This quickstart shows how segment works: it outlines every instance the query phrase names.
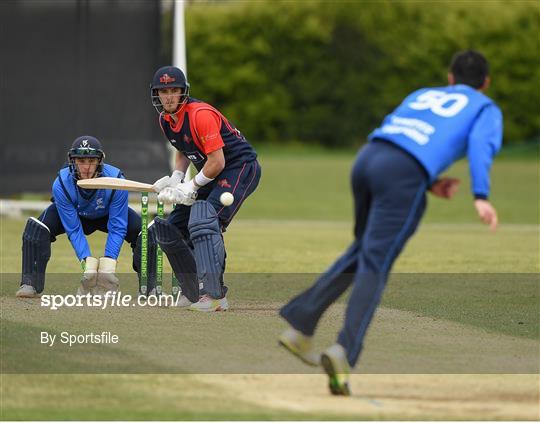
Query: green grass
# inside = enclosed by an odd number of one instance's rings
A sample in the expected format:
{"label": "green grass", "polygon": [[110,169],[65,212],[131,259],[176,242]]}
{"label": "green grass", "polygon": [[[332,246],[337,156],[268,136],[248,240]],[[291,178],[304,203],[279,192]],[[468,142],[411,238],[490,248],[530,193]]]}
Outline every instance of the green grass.
{"label": "green grass", "polygon": [[[276,317],[278,307],[327,268],[352,240],[351,207],[348,180],[353,154],[300,154],[295,157],[271,153],[262,157],[263,177],[259,190],[249,199],[225,235],[228,252],[228,280],[232,312],[219,316],[201,316],[170,309],[47,310],[35,303],[14,300],[20,268],[21,234],[26,220],[0,218],[1,246],[1,295],[3,368],[15,369],[23,356],[31,365],[76,371],[168,373],[203,372],[205,367],[246,374],[266,364],[268,372],[304,372],[308,370],[276,348],[275,340],[284,324]],[[505,158],[494,164],[492,199],[500,214],[501,226],[495,235],[477,221],[468,188],[466,163],[460,162],[447,172],[463,179],[462,190],[452,202],[431,198],[425,220],[396,263],[381,309],[369,334],[360,370],[374,373],[399,370],[401,364],[409,369],[456,370],[468,362],[472,373],[499,365],[510,374],[530,370],[539,348],[539,284],[538,162]],[[263,407],[193,375],[94,374],[22,375],[2,374],[1,419],[313,419],[376,418],[379,413],[344,413],[338,407],[322,412],[274,407]],[[112,330],[119,332],[124,342],[118,347],[46,350],[35,342],[41,330],[55,331]],[[54,244],[46,293],[72,293],[76,290],[79,266],[66,236],[61,236]],[[331,343],[340,327],[344,305],[343,301],[330,310],[320,325],[316,341],[322,346]],[[119,262],[123,292],[135,293],[130,250],[125,244]],[[94,255],[101,255],[106,235],[98,233],[89,238]],[[427,419],[441,416],[430,413],[429,407],[417,416]],[[254,389],[265,389],[264,385],[254,385]],[[400,414],[384,414],[398,419]]]}
{"label": "green grass", "polygon": [[[253,196],[257,200],[246,203],[239,215],[246,218],[280,220],[343,220],[350,221],[352,217],[352,204],[349,181],[350,169],[355,156],[354,152],[348,153],[338,152],[326,155],[317,155],[300,153],[293,155],[272,154],[261,157],[263,174],[259,188]],[[496,160],[493,166],[492,188],[491,199],[498,212],[502,224],[538,224],[540,216],[540,169],[538,160],[519,160],[503,159]],[[442,223],[462,223],[477,222],[477,217],[472,202],[467,162],[463,160],[451,167],[445,174],[460,178],[462,182],[460,190],[454,199],[447,201],[430,196],[425,222]]]}

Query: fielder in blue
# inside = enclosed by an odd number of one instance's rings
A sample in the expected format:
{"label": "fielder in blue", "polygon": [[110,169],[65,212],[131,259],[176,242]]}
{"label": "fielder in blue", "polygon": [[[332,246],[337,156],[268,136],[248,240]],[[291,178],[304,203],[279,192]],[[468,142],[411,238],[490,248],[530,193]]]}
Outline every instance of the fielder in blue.
{"label": "fielder in blue", "polygon": [[[107,189],[83,190],[76,185],[77,180],[102,176],[124,178],[122,172],[117,168],[103,162],[105,156],[100,141],[91,136],[81,136],[74,141],[68,153],[68,165],[60,170],[52,188],[53,194],[52,203],[37,219],[33,217],[28,219],[23,235],[22,258],[22,275],[20,287],[16,294],[19,297],[31,298],[39,296],[44,289],[46,267],[51,255],[51,243],[55,241],[58,235],[66,233],[82,266],[83,274],[78,291],[78,295],[97,294],[118,290],[118,280],[115,274],[117,260],[124,240],[130,243],[134,252],[133,269],[139,273],[140,254],[136,254],[137,239],[141,228],[141,220],[137,213],[128,207],[128,192]],[[97,258],[92,255],[86,236],[97,230],[108,233],[103,257]]]}
{"label": "fielder in blue", "polygon": [[[480,53],[470,50],[457,53],[452,60],[448,77],[449,85],[444,87],[420,89],[409,95],[397,109],[385,118],[381,126],[370,133],[368,144],[359,152],[352,170],[352,182],[356,219],[354,232],[355,240],[342,256],[306,291],[297,296],[281,309],[280,315],[291,325],[280,337],[280,344],[310,365],[322,365],[329,378],[329,388],[333,395],[350,395],[348,379],[350,368],[355,366],[361,352],[365,335],[381,297],[392,265],[417,227],[426,207],[426,191],[443,198],[451,198],[457,189],[458,179],[438,177],[450,164],[464,156],[468,157],[475,208],[481,220],[495,230],[497,223],[497,213],[489,201],[491,163],[502,144],[502,114],[497,105],[482,93],[490,84],[487,61]],[[320,355],[314,351],[311,340],[319,320],[325,311],[350,285],[354,286],[347,306],[344,325],[335,344]]]}

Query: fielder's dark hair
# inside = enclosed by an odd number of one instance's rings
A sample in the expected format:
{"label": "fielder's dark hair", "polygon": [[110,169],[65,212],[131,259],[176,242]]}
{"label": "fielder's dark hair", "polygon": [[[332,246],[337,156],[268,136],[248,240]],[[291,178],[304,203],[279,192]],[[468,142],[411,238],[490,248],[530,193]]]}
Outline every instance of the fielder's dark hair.
{"label": "fielder's dark hair", "polygon": [[489,66],[485,57],[479,52],[472,50],[464,50],[456,53],[453,57],[450,66],[450,72],[454,75],[455,84],[466,84],[476,89],[480,89],[489,73]]}

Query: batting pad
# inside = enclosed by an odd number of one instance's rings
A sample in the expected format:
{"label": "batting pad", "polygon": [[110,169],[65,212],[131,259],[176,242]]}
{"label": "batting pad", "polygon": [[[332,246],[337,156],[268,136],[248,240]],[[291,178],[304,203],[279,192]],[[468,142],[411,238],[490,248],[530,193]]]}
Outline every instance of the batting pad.
{"label": "batting pad", "polygon": [[46,267],[51,255],[51,237],[49,228],[43,223],[33,217],[28,219],[23,235],[22,256],[22,284],[32,285],[36,290],[37,293],[41,293],[44,289],[45,275]]}
{"label": "batting pad", "polygon": [[195,202],[191,208],[190,217],[188,227],[194,247],[195,259],[197,264],[198,276],[200,282],[202,282],[205,292],[211,297],[216,299],[223,298],[224,294],[222,286],[222,280],[224,269],[225,251],[218,218],[214,208],[208,201],[200,200]]}
{"label": "batting pad", "polygon": [[179,229],[164,219],[156,217],[151,228],[155,231],[155,237],[161,248],[166,255],[175,274],[179,282],[182,293],[185,296],[192,302],[199,302],[199,285],[197,279],[197,268],[195,258],[191,249],[186,242]]}

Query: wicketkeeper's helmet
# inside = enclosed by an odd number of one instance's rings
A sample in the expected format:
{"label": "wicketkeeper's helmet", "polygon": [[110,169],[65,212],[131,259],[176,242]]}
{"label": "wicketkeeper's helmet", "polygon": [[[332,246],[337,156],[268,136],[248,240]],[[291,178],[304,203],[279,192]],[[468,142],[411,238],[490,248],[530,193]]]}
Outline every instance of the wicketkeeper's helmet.
{"label": "wicketkeeper's helmet", "polygon": [[105,155],[100,142],[96,137],[85,135],[77,138],[73,143],[67,155],[69,164],[70,172],[75,179],[79,179],[80,175],[77,167],[75,161],[76,158],[98,158],[99,160],[95,175],[93,176],[98,177],[102,175],[103,161]]}
{"label": "wicketkeeper's helmet", "polygon": [[165,88],[178,87],[182,89],[179,105],[175,113],[182,108],[184,104],[188,101],[189,95],[189,84],[183,72],[179,68],[171,66],[166,66],[157,70],[154,76],[150,87],[151,89],[151,96],[152,104],[160,114],[164,109],[159,98],[158,90]]}

